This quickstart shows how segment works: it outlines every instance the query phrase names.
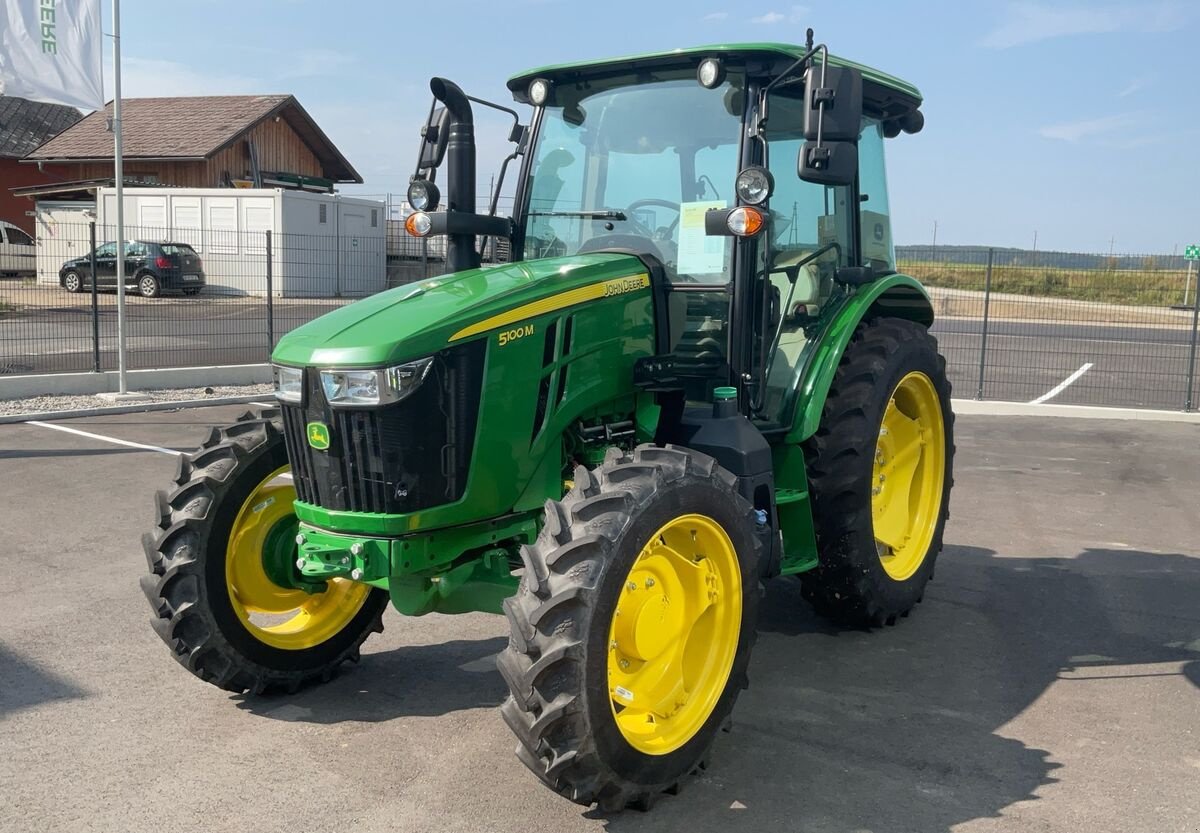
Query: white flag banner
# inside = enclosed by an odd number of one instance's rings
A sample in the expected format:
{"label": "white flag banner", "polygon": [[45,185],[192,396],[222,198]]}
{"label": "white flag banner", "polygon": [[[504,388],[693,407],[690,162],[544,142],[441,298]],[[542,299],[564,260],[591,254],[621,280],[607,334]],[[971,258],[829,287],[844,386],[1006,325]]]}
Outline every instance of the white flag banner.
{"label": "white flag banner", "polygon": [[4,11],[0,13],[0,93],[32,100],[64,104],[87,110],[103,109],[104,105],[102,78],[102,38],[100,0],[4,0]]}

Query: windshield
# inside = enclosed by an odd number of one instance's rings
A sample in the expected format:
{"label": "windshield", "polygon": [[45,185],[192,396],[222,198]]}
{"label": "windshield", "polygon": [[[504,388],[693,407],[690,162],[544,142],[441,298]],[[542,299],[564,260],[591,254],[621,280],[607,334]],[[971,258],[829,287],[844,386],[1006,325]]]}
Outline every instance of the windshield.
{"label": "windshield", "polygon": [[588,82],[584,90],[565,83],[555,90],[555,103],[544,110],[529,184],[525,242],[525,258],[567,255],[602,249],[621,248],[652,254],[664,263],[670,281],[726,283],[732,238],[704,235],[705,210],[732,206],[731,184],[737,169],[742,111],[741,77],[731,73],[725,84],[710,90],[699,85],[692,69]]}

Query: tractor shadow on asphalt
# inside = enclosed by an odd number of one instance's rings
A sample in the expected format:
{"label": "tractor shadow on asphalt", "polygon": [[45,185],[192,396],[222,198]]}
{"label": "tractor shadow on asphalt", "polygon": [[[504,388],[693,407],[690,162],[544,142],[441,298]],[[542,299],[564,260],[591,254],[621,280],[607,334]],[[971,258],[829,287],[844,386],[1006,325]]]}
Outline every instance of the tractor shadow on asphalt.
{"label": "tractor shadow on asphalt", "polygon": [[[458,640],[437,644],[409,646],[364,655],[360,665],[346,667],[338,677],[326,684],[308,687],[291,696],[235,696],[238,707],[257,715],[279,720],[332,724],[345,721],[381,722],[409,716],[439,716],[468,709],[498,707],[507,693],[507,688],[496,667],[495,656],[507,645],[507,636],[474,640]],[[393,612],[384,622],[390,627],[399,625],[402,619]]]}
{"label": "tractor shadow on asphalt", "polygon": [[41,706],[50,702],[82,698],[89,695],[70,682],[24,659],[11,649],[0,643],[0,720],[19,710]]}
{"label": "tractor shadow on asphalt", "polygon": [[[1088,686],[1087,677],[1140,673],[1136,665],[1185,662],[1183,676],[1200,688],[1200,559],[1183,555],[1088,549],[1075,558],[998,557],[991,550],[948,546],[923,604],[901,626],[873,632],[834,629],[810,611],[793,579],[769,584],[751,670],[751,685],[736,705],[733,733],[719,737],[711,766],[676,798],[665,797],[652,812],[606,816],[594,810],[585,815],[605,820],[610,831],[705,830],[739,831],[796,830],[847,833],[866,831],[938,833],[970,820],[999,817],[1016,803],[1055,797],[1054,784],[1069,775],[1052,751],[1025,746],[1008,726],[1054,684]],[[1080,715],[1081,734],[1086,735],[1086,715]]]}

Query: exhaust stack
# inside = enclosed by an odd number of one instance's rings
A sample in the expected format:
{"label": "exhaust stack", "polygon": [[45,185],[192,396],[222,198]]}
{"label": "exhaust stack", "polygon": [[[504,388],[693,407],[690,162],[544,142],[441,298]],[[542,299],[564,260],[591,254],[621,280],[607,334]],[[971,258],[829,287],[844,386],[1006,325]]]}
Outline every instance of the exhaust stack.
{"label": "exhaust stack", "polygon": [[[429,82],[433,96],[445,106],[450,116],[446,149],[447,185],[447,212],[476,214],[476,158],[472,109],[469,101],[459,86],[447,79],[436,77]],[[471,233],[448,233],[447,238],[447,268],[450,273],[480,267],[480,256],[475,247],[475,235]]]}

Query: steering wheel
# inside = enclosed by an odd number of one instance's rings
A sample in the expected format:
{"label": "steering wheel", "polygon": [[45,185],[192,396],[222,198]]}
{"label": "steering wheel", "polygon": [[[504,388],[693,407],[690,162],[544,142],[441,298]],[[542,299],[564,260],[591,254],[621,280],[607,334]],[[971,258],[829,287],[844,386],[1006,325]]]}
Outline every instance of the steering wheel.
{"label": "steering wheel", "polygon": [[[677,215],[675,219],[666,229],[668,238],[672,237],[675,229],[679,223],[682,212],[680,203],[658,198],[644,198],[633,201],[626,209],[626,213],[634,223],[643,225],[632,217],[637,208],[645,206],[656,206],[675,211]],[[646,229],[653,235],[657,234],[654,229]]]}

